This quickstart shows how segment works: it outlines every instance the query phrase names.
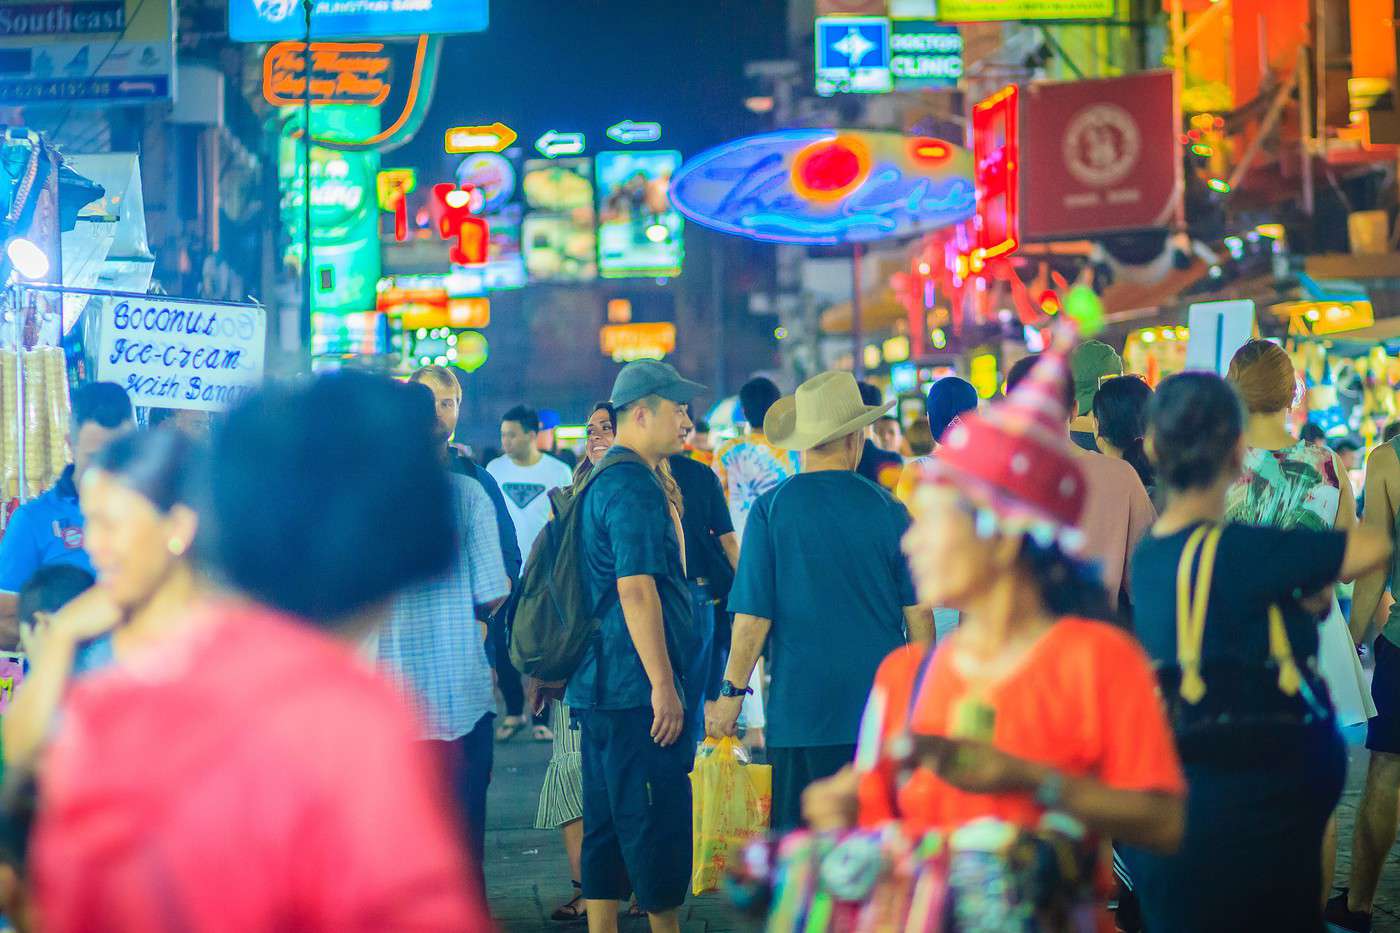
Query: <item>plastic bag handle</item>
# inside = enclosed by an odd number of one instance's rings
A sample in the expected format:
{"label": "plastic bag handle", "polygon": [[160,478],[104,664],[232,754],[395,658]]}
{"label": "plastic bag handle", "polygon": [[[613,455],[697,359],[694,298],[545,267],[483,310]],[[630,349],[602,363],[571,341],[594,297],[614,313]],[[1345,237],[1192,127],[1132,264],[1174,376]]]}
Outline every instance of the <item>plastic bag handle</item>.
{"label": "plastic bag handle", "polygon": [[726,736],[719,739],[707,736],[699,750],[699,755],[708,757],[718,752],[723,752],[729,754],[743,764],[751,764],[751,758],[747,749],[736,737]]}

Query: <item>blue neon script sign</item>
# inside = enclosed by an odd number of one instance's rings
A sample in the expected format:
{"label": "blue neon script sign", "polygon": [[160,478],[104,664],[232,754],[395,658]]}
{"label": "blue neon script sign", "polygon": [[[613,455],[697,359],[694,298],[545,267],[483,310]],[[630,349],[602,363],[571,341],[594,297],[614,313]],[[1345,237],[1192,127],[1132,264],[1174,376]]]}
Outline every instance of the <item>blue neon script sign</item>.
{"label": "blue neon script sign", "polygon": [[[796,129],[773,132],[735,140],[705,152],[685,163],[671,181],[670,196],[675,207],[690,220],[719,231],[761,241],[814,245],[834,245],[916,235],[968,219],[975,211],[972,156],[968,151],[944,142],[883,133],[848,130]],[[813,160],[825,158],[837,168],[812,174]],[[827,186],[814,191],[811,181]]]}
{"label": "blue neon script sign", "polygon": [[[488,25],[488,0],[314,0],[312,15],[312,35],[314,39],[372,39],[425,34],[452,34],[484,31]],[[287,41],[305,38],[305,24],[302,0],[229,0],[229,34],[234,41],[247,42]]]}

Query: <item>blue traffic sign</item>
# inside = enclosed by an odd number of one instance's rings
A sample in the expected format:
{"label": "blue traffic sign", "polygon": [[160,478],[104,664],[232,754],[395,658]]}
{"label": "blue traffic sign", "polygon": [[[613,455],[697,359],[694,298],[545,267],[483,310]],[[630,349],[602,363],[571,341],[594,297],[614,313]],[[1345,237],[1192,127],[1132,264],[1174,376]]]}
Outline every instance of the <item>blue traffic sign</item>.
{"label": "blue traffic sign", "polygon": [[816,89],[823,97],[838,93],[888,93],[894,88],[890,68],[890,21],[882,17],[831,16],[817,18],[816,23]]}

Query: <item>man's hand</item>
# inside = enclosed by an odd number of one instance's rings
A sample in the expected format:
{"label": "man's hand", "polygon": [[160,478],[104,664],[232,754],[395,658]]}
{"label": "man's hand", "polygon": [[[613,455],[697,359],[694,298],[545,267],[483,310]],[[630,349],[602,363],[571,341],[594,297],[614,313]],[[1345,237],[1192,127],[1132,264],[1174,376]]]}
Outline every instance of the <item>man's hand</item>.
{"label": "man's hand", "polygon": [[684,710],[682,702],[673,684],[668,682],[653,687],[652,692],[653,723],[650,735],[655,743],[663,747],[670,746],[680,738],[684,728]]}
{"label": "man's hand", "polygon": [[563,700],[566,685],[565,682],[544,682],[528,676],[525,681],[524,693],[526,706],[530,709],[533,714],[538,715],[554,700]]}
{"label": "man's hand", "polygon": [[741,711],[743,697],[721,697],[709,705],[706,714],[706,732],[709,737],[717,739],[735,735],[737,730],[737,721]]}

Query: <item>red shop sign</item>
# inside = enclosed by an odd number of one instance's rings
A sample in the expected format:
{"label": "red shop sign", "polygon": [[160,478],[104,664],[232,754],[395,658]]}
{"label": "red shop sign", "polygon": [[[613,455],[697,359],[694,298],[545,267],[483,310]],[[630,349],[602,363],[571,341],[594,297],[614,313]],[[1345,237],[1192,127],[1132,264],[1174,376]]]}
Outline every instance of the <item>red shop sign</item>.
{"label": "red shop sign", "polygon": [[1045,239],[1166,226],[1171,216],[1177,150],[1173,125],[1172,80],[1170,71],[1158,71],[1118,78],[1032,85],[1025,90],[1022,110],[1021,215],[1023,235],[1029,239]]}

